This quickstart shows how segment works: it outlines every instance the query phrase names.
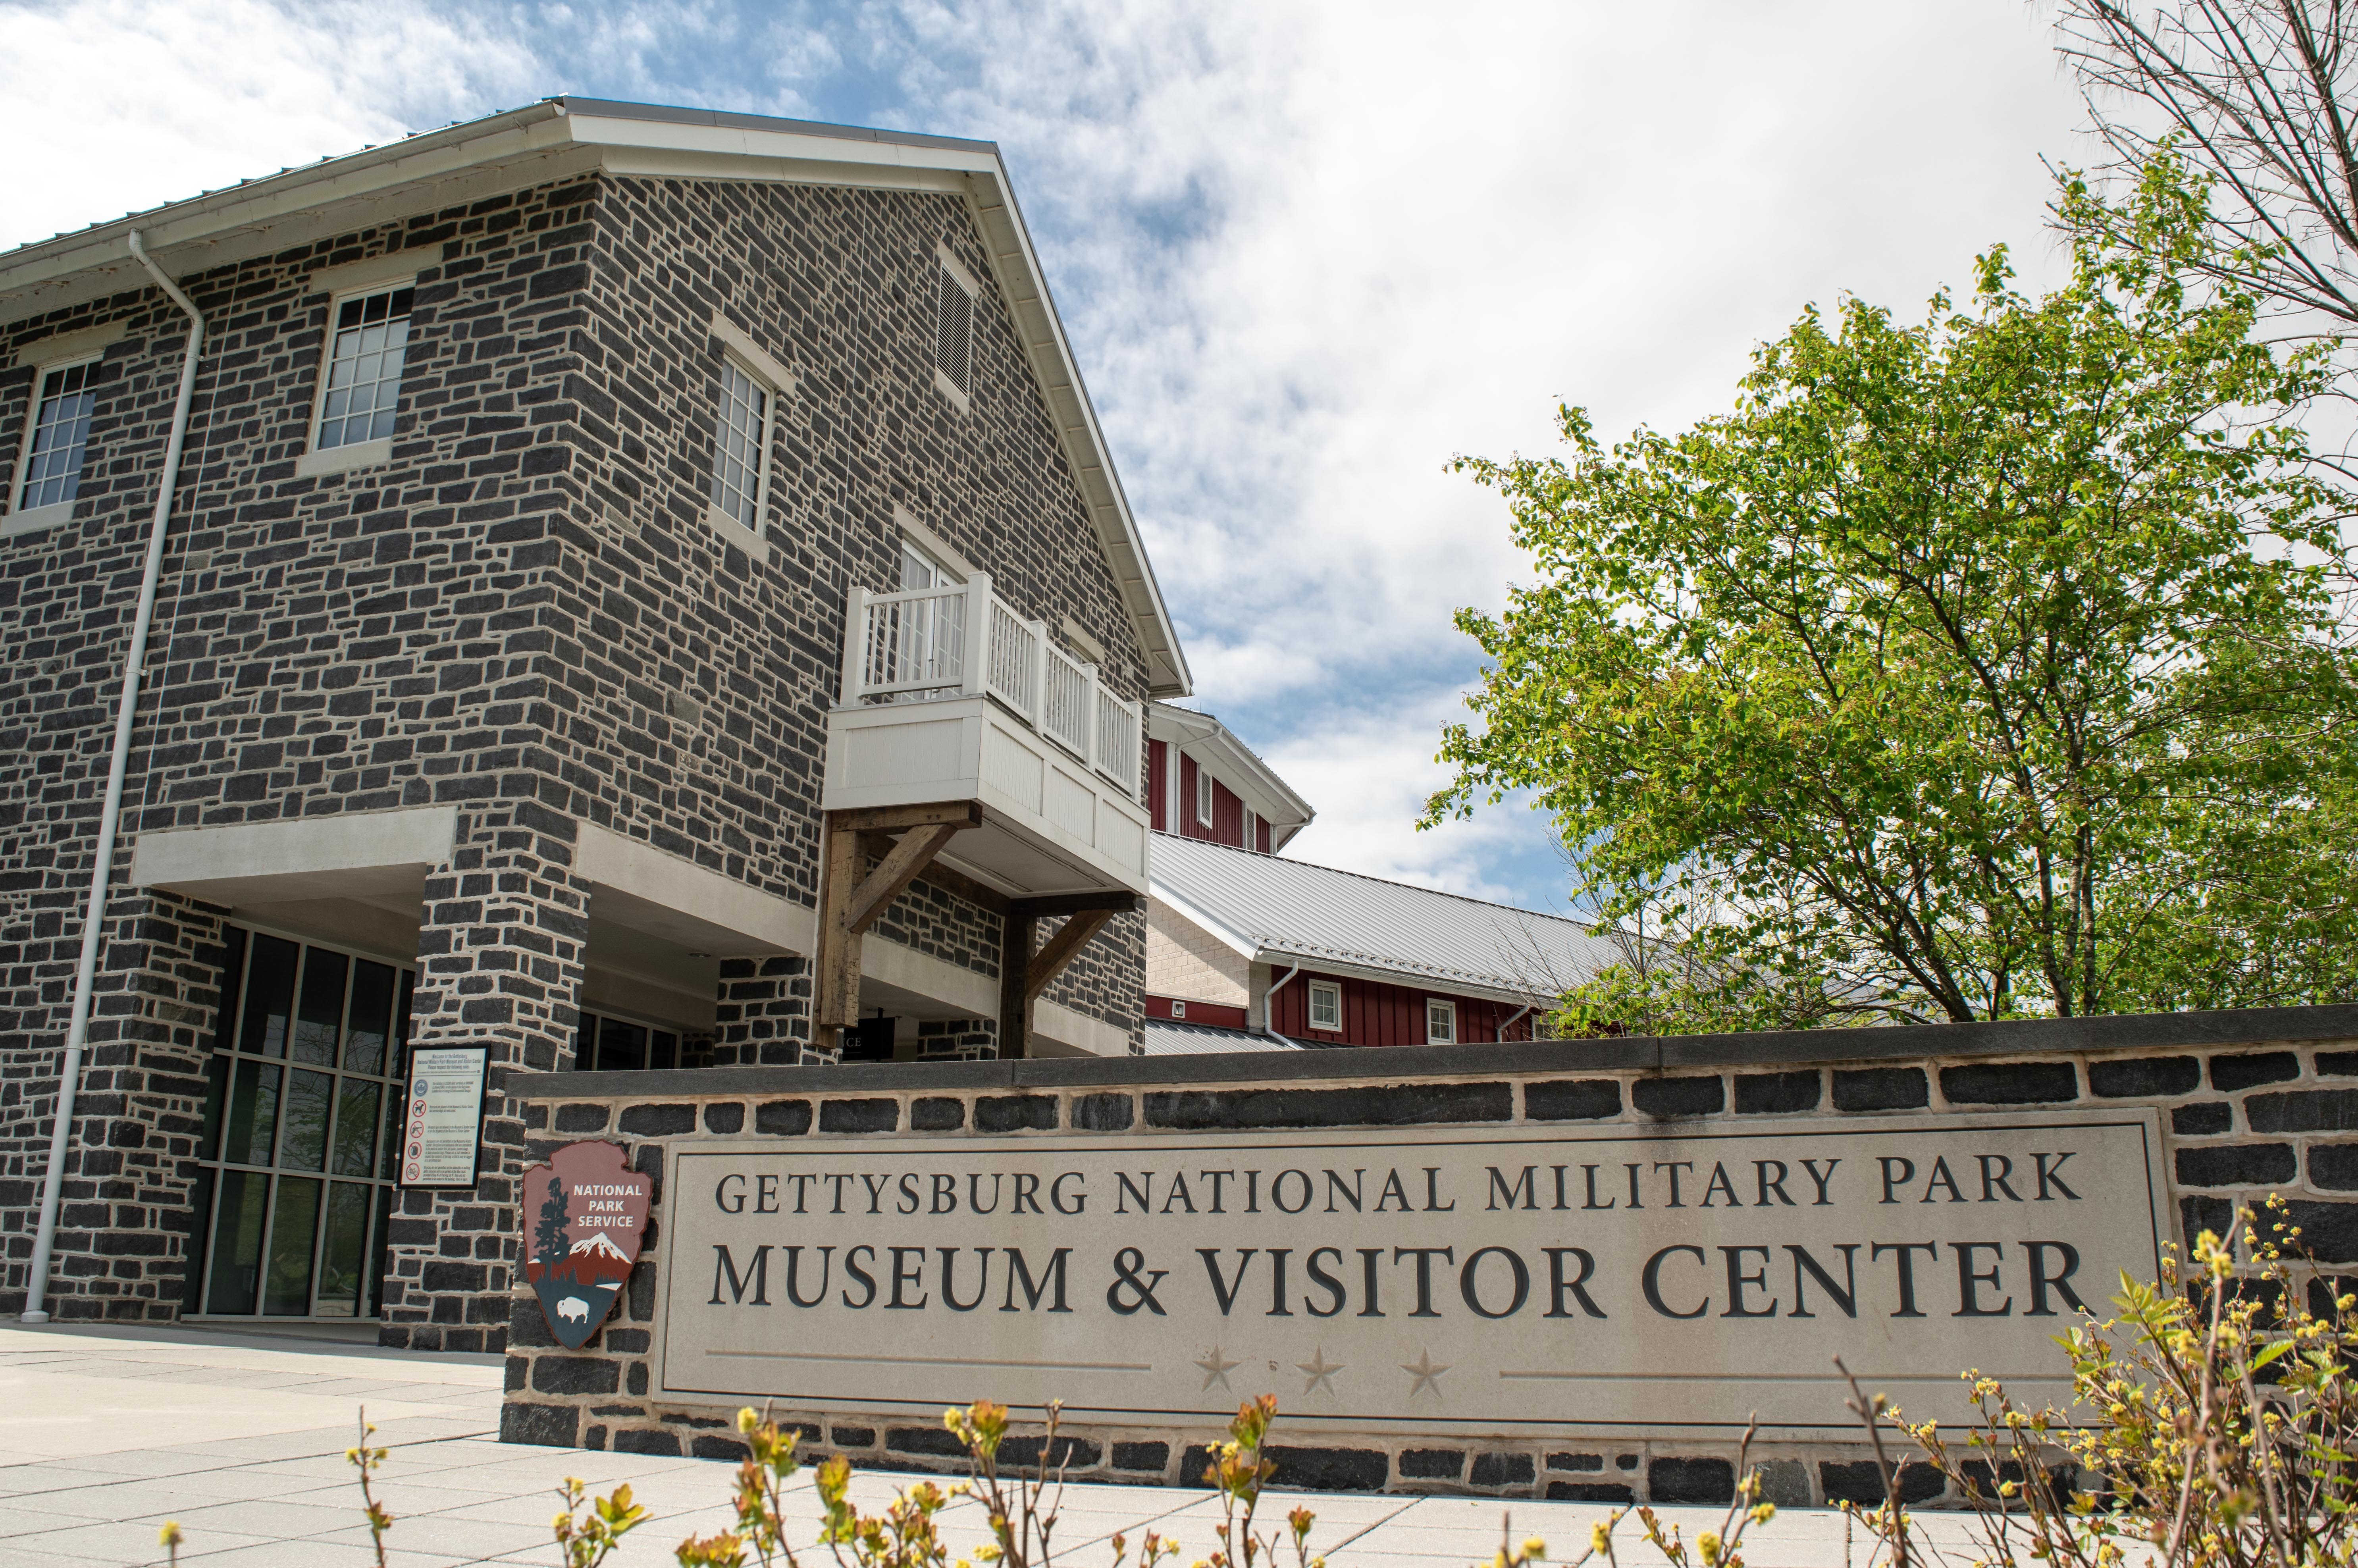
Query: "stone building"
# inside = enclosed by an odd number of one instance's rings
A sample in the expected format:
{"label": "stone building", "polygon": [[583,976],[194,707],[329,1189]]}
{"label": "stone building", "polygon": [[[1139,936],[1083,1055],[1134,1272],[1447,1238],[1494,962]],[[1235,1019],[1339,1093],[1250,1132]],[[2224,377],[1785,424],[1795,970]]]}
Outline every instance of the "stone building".
{"label": "stone building", "polygon": [[[0,1188],[7,1250],[0,1311],[25,1303],[135,602],[190,324],[134,254],[140,242],[204,324],[130,747],[47,1299],[59,1317],[383,1317],[388,1344],[496,1349],[507,1333],[523,1079],[558,1071],[934,1055],[1129,1054],[1140,1041],[1146,845],[1143,704],[1188,691],[1188,672],[998,153],[991,144],[578,99],[556,99],[233,187],[0,254]],[[483,1174],[473,1191],[405,1190],[391,1179],[403,1041],[491,1048]]]}

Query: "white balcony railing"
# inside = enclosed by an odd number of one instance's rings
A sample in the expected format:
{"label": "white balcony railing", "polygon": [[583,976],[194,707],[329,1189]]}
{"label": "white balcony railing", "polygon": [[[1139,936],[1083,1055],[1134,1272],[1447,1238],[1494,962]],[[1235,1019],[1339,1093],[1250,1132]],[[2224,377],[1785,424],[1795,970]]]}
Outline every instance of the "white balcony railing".
{"label": "white balcony railing", "polygon": [[856,587],[850,591],[840,698],[846,707],[943,697],[986,695],[1137,800],[1142,724],[1141,707],[1102,688],[1096,665],[1076,661],[1054,644],[1044,623],[1021,618],[991,593],[989,574],[978,573],[966,584],[877,595]]}

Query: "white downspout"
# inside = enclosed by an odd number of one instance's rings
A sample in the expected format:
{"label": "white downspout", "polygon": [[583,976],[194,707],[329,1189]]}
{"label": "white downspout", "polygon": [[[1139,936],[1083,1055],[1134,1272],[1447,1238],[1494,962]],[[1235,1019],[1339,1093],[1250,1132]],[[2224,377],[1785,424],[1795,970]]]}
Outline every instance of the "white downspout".
{"label": "white downspout", "polygon": [[112,752],[50,1140],[38,1227],[30,1264],[24,1323],[47,1324],[46,1292],[59,1213],[70,1126],[85,1046],[108,886],[114,862],[129,750],[171,508],[174,500],[204,330],[203,319],[192,301],[152,262],[136,230],[128,232],[128,250],[190,322],[158,492],[152,518],[136,612],[124,665]]}
{"label": "white downspout", "polygon": [[1496,1043],[1506,1043],[1506,1032],[1525,1016],[1534,1011],[1533,1004],[1526,1004],[1515,1013],[1500,1023],[1495,1033]]}
{"label": "white downspout", "polygon": [[1293,1042],[1274,1031],[1270,1021],[1272,1015],[1270,1003],[1275,995],[1301,971],[1301,965],[1297,962],[1264,993],[1260,1033],[1266,1037],[1281,1043],[1293,1049]]}

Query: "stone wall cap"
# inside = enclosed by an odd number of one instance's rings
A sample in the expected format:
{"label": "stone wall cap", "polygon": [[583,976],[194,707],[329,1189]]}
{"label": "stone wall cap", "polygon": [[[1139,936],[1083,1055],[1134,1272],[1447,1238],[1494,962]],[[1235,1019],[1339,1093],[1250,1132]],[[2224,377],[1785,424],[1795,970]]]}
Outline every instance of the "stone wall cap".
{"label": "stone wall cap", "polygon": [[1981,1056],[2025,1056],[2124,1050],[2232,1047],[2269,1044],[2358,1041],[2358,1004],[1747,1033],[1296,1052],[1258,1052],[1179,1056],[849,1064],[565,1074],[517,1082],[511,1091],[531,1100],[743,1097],[786,1098],[921,1091],[1132,1087],[1339,1080],[1444,1078],[1462,1081],[1499,1075],[1657,1072]]}

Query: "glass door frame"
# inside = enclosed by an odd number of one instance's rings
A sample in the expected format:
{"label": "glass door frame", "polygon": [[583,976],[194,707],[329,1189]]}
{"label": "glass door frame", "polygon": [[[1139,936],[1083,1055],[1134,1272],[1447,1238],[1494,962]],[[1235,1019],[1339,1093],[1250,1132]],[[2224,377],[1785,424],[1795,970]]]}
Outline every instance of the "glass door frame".
{"label": "glass door frame", "polygon": [[[377,1263],[377,1238],[387,1231],[401,1188],[385,1156],[398,1136],[391,1128],[406,1098],[406,1037],[404,981],[415,986],[419,962],[235,917],[222,923],[245,933],[234,976],[224,971],[222,990],[231,1016],[219,1017],[204,1066],[210,1080],[214,1059],[224,1059],[218,1121],[198,1152],[207,1212],[195,1217],[203,1239],[189,1292],[199,1309],[181,1314],[183,1321],[349,1324],[375,1323],[383,1317],[383,1278],[369,1279]],[[210,1309],[225,1175],[233,1171],[263,1178],[265,1184],[253,1313],[218,1313]],[[319,1181],[320,1198],[314,1218],[304,1314],[268,1314],[271,1245],[277,1224],[281,1183],[288,1176]],[[286,1054],[273,1057],[242,1053],[237,1041],[251,996],[250,979],[256,935],[295,944],[299,953],[289,989]],[[320,1313],[319,1303],[333,1187],[338,1181],[373,1189],[362,1232],[362,1276],[352,1314]],[[283,1076],[267,1166],[223,1159],[239,1063],[276,1067]],[[294,1040],[312,949],[342,957],[345,970],[337,1018],[334,1058],[326,1066],[301,1063],[294,1054]],[[341,1064],[352,1024],[354,964],[362,960],[394,970],[382,1075],[350,1072]],[[297,1070],[324,1073],[330,1080],[320,1169],[316,1173],[286,1170],[279,1162],[288,1133],[287,1108]],[[341,1084],[348,1076],[380,1085],[369,1173],[340,1176],[333,1168],[336,1134],[343,1108]]]}

